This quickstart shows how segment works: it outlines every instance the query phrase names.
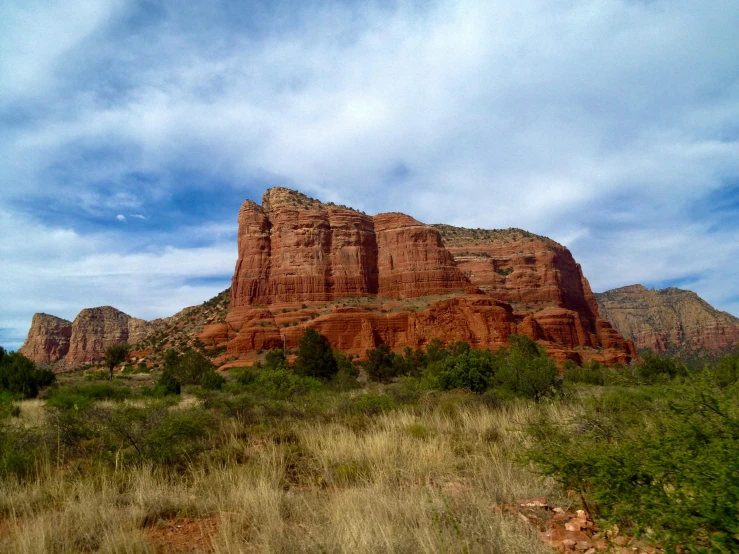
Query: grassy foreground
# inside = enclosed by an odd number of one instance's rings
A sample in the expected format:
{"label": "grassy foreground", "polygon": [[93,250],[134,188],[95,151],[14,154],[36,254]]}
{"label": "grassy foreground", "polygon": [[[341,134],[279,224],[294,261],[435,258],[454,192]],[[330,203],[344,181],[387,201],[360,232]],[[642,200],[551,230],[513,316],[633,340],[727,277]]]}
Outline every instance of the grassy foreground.
{"label": "grassy foreground", "polygon": [[153,384],[154,378],[144,373],[105,384],[85,382],[81,375],[64,378],[50,400],[15,401],[21,412],[3,420],[6,438],[27,443],[34,462],[23,465],[22,455],[0,481],[0,551],[12,553],[67,552],[143,553],[148,552],[485,552],[526,553],[549,552],[525,523],[494,508],[496,504],[540,495],[557,496],[556,487],[515,461],[529,440],[522,427],[536,412],[556,421],[567,417],[567,405],[516,402],[490,407],[480,395],[458,392],[421,392],[404,385],[375,385],[351,391],[320,390],[282,400],[260,398],[241,389],[232,377],[222,391],[206,391],[189,386],[182,395],[163,400],[139,395],[136,388]]}

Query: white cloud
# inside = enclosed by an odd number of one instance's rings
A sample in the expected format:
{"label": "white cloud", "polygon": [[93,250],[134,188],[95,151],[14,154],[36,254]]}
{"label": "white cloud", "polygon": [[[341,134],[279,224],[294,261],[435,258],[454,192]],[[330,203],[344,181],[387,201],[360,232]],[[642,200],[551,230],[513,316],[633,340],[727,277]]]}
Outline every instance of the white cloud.
{"label": "white cloud", "polygon": [[127,221],[126,217],[122,214],[118,214],[116,217],[117,220],[122,222],[126,222]]}
{"label": "white cloud", "polygon": [[[530,0],[493,3],[471,0],[427,5],[423,12],[404,4],[391,10],[365,4],[355,7],[303,8],[303,17],[276,17],[259,36],[226,24],[211,28],[206,4],[197,4],[201,17],[194,26],[177,6],[165,11],[165,19],[127,34],[116,26],[133,5],[102,1],[82,10],[81,23],[43,4],[13,10],[0,68],[27,64],[7,81],[0,102],[31,97],[37,88],[49,99],[30,124],[1,127],[0,156],[9,161],[0,171],[0,201],[14,201],[52,189],[75,200],[85,213],[141,219],[149,197],[166,197],[167,189],[184,185],[176,180],[138,187],[121,182],[125,174],[199,169],[246,190],[255,177],[276,177],[313,195],[371,212],[402,210],[426,222],[445,222],[474,227],[521,227],[550,236],[571,246],[596,291],[631,283],[696,277],[696,291],[737,315],[735,230],[718,225],[711,211],[691,211],[703,197],[739,177],[739,57],[739,4],[729,0],[700,5],[687,1],[570,0],[551,4]],[[94,252],[79,266],[113,279],[116,260],[103,250]],[[145,272],[140,290],[161,292],[157,274],[144,269],[150,259],[126,257],[126,263]],[[234,226],[215,222],[198,228],[213,244],[232,236]],[[40,42],[34,17],[63,39]],[[83,154],[104,146],[105,155],[91,163]],[[55,182],[57,164],[70,173],[64,183]],[[161,251],[155,261],[173,256]]]}

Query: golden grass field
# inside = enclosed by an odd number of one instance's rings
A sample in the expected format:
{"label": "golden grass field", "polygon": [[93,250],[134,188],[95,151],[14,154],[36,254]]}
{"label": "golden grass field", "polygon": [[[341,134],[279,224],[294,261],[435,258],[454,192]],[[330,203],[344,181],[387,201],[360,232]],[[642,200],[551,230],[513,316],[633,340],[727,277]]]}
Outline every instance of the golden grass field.
{"label": "golden grass field", "polygon": [[[567,505],[554,485],[536,475],[517,459],[528,440],[521,427],[529,418],[545,409],[548,419],[563,420],[571,409],[564,404],[538,405],[521,401],[493,408],[464,393],[448,393],[442,397],[370,416],[339,416],[329,405],[319,417],[222,418],[216,431],[218,451],[175,468],[148,462],[131,462],[122,454],[111,463],[95,462],[51,452],[39,458],[34,476],[25,480],[8,477],[0,481],[0,553],[38,553],[271,552],[380,553],[551,553],[525,522],[496,508],[499,504],[542,495]],[[20,401],[21,412],[12,425],[27,426],[49,425],[43,400]],[[199,399],[185,395],[172,409],[197,409]],[[351,391],[342,395],[361,395],[364,391]]]}

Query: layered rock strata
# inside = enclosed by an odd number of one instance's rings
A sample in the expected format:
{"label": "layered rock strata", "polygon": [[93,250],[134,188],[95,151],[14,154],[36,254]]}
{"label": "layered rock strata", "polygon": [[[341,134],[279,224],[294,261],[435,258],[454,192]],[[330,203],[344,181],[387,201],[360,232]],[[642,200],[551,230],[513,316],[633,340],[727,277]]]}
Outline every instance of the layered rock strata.
{"label": "layered rock strata", "polygon": [[18,352],[38,363],[48,364],[53,363],[65,357],[69,350],[72,331],[72,322],[55,316],[42,313],[38,313],[33,315],[31,326],[26,340]]}
{"label": "layered rock strata", "polygon": [[[210,346],[228,349],[223,359],[239,358],[251,352],[283,346],[295,347],[306,326],[313,326],[328,338],[333,347],[360,355],[383,342],[394,348],[421,347],[434,338],[466,341],[478,347],[493,348],[505,345],[510,333],[524,333],[543,344],[557,359],[599,359],[608,363],[629,361],[636,354],[633,346],[599,317],[597,305],[583,272],[566,248],[548,239],[520,231],[474,231],[446,226],[428,226],[402,213],[386,213],[371,217],[351,209],[321,203],[289,189],[277,188],[266,191],[261,206],[247,199],[239,212],[238,258],[231,288],[231,307],[225,323],[205,328],[200,340]],[[369,299],[369,303],[352,303],[351,298]],[[413,305],[417,299],[426,299],[423,306]]]}
{"label": "layered rock strata", "polygon": [[132,317],[119,310],[110,306],[83,309],[73,321],[69,350],[65,358],[70,364],[78,364],[101,360],[109,346],[123,342],[136,343],[143,339],[151,328],[149,322]]}
{"label": "layered rock strata", "polygon": [[600,316],[596,299],[580,266],[567,248],[550,239],[518,229],[494,230],[468,229],[444,225],[434,225],[440,232],[445,245],[453,256],[457,266],[473,284],[492,297],[510,303],[519,317],[523,317],[519,331],[534,339],[572,348],[576,346],[596,348],[601,347],[629,352],[631,356],[635,355],[634,347],[614,330],[609,322]]}
{"label": "layered rock strata", "polygon": [[566,248],[548,239],[513,229],[502,231],[469,230],[443,225],[429,226],[399,212],[371,216],[346,207],[322,203],[290,189],[272,188],[265,193],[261,206],[247,199],[238,215],[238,256],[230,290],[199,306],[188,308],[171,317],[146,323],[109,307],[83,310],[73,323],[37,313],[23,351],[36,361],[72,366],[101,359],[109,345],[124,341],[135,345],[134,358],[156,365],[166,348],[205,348],[217,363],[237,365],[257,359],[260,351],[283,346],[294,349],[307,327],[315,327],[336,348],[362,357],[368,349],[384,343],[395,349],[423,347],[435,338],[447,343],[461,339],[476,347],[493,349],[505,345],[510,334],[522,333],[541,343],[556,360],[628,362],[636,355],[634,346],[599,316],[597,304],[581,269]]}
{"label": "layered rock strata", "polygon": [[595,295],[600,312],[624,336],[633,340],[638,349],[651,349],[654,353],[673,352],[719,351],[739,345],[739,319],[726,312],[717,310],[693,292],[676,288],[668,288],[659,290],[649,289],[637,284],[607,291]]}
{"label": "layered rock strata", "polygon": [[94,308],[83,309],[73,322],[45,314],[34,314],[27,339],[18,351],[38,363],[49,365],[55,364],[72,366],[101,360],[109,346],[123,342],[134,343],[144,339],[152,329],[152,323],[132,317],[110,306]]}

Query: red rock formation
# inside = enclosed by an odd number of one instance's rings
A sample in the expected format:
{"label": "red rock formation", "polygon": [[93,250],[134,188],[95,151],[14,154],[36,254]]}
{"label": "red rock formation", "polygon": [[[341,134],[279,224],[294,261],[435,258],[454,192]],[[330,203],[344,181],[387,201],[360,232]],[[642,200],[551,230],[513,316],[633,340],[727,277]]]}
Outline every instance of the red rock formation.
{"label": "red rock formation", "polygon": [[377,293],[377,245],[372,218],[350,209],[320,203],[288,189],[272,188],[265,193],[262,207],[250,201],[244,202],[239,213],[238,260],[231,287],[231,304],[233,312],[240,313],[239,308],[252,305],[294,302],[317,302]]}
{"label": "red rock formation", "polygon": [[101,360],[109,346],[123,342],[137,342],[145,337],[149,327],[149,322],[134,318],[110,306],[85,309],[80,312],[72,324],[69,350],[65,358],[70,364],[77,364]]}
{"label": "red rock formation", "polygon": [[727,313],[716,310],[692,291],[670,288],[659,290],[649,290],[641,285],[631,285],[595,295],[601,312],[623,336],[633,339],[639,349],[651,348],[655,353],[672,352],[682,355],[700,352],[708,356],[713,351],[720,353],[739,344],[739,319]]}
{"label": "red rock formation", "polygon": [[38,313],[33,316],[30,330],[24,343],[18,352],[32,360],[44,364],[54,363],[64,358],[69,350],[72,327],[72,322],[48,314]]}
{"label": "red rock formation", "polygon": [[467,229],[444,225],[435,225],[459,267],[473,284],[494,298],[511,303],[517,313],[525,317],[520,331],[535,339],[569,347],[603,347],[625,352],[626,356],[616,356],[621,362],[637,355],[633,345],[618,334],[599,314],[597,302],[587,280],[568,249],[550,239],[517,229],[497,230]]}
{"label": "red rock formation", "polygon": [[431,227],[423,224],[408,216],[400,213],[385,213],[373,217],[378,246],[379,296],[387,298],[413,298],[446,293],[458,290],[474,290],[469,281],[458,269],[449,251],[443,246],[439,232]]}
{"label": "red rock formation", "polygon": [[[382,342],[397,350],[406,346],[421,347],[436,337],[446,343],[461,340],[485,349],[503,346],[511,333],[523,333],[540,342],[556,360],[629,361],[635,354],[633,346],[600,318],[590,287],[567,249],[550,240],[521,231],[474,231],[445,226],[428,226],[397,212],[372,217],[348,208],[319,202],[283,187],[267,190],[261,206],[246,200],[239,211],[238,256],[231,289],[201,306],[188,308],[169,318],[148,323],[108,307],[82,311],[70,328],[65,363],[72,365],[101,359],[108,345],[123,341],[139,344],[137,350],[155,357],[168,348],[205,345],[209,350],[226,350],[216,361],[225,363],[254,358],[254,351],[287,346],[294,349],[307,326],[314,327],[337,348],[361,356]],[[47,357],[63,356],[64,346],[44,346],[39,338],[28,337],[28,352],[46,352]],[[58,331],[40,332],[36,336],[62,333]]]}
{"label": "red rock formation", "polygon": [[262,207],[247,199],[242,206],[239,215],[238,251],[239,255],[231,287],[231,309],[228,322],[238,330],[250,306],[300,302],[325,302],[353,296],[377,295],[390,298],[412,298],[470,288],[469,282],[456,267],[453,259],[443,246],[436,230],[402,214],[381,214],[373,218],[347,208],[320,203],[297,192],[282,188],[273,188],[265,192]]}
{"label": "red rock formation", "polygon": [[[446,226],[427,226],[402,213],[380,214],[372,218],[346,208],[323,204],[294,191],[278,188],[266,192],[261,206],[246,200],[239,214],[239,257],[232,282],[231,303],[226,326],[209,327],[200,335],[203,343],[227,347],[226,360],[255,350],[282,347],[284,339],[292,349],[307,326],[315,327],[336,348],[360,355],[383,342],[394,348],[421,346],[436,337],[444,341],[464,340],[475,346],[493,348],[504,345],[510,333],[524,333],[545,345],[556,359],[628,361],[636,354],[632,344],[622,339],[600,316],[590,286],[568,250],[553,241],[521,231],[472,231]],[[353,297],[375,299],[376,305],[345,306],[341,300]],[[412,299],[433,298],[420,309],[412,304]],[[594,351],[606,341],[609,345],[605,352]]]}

